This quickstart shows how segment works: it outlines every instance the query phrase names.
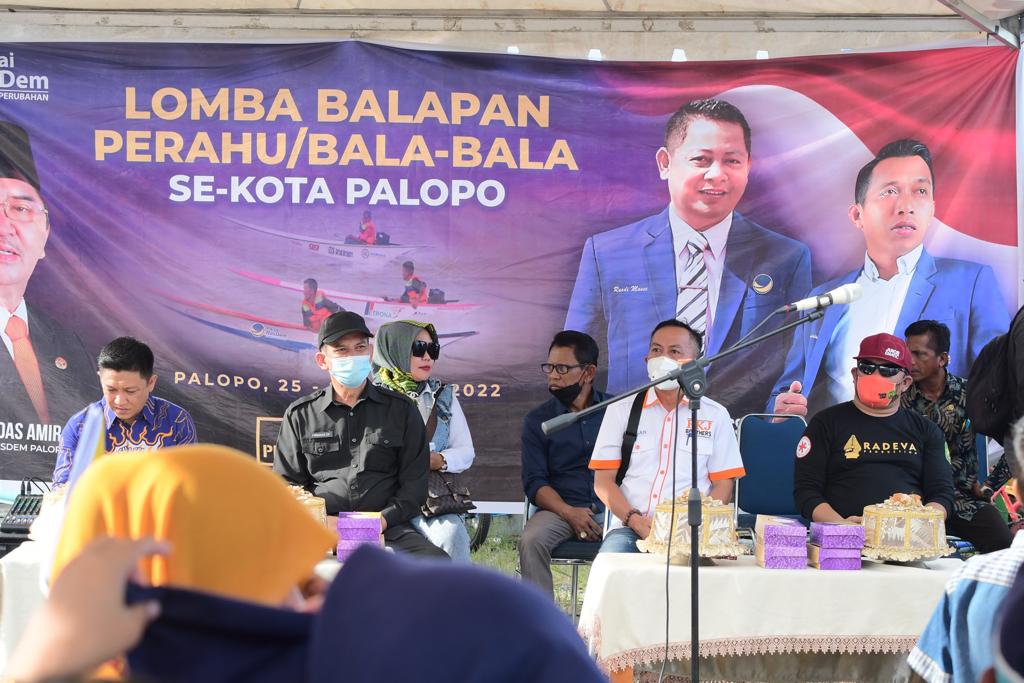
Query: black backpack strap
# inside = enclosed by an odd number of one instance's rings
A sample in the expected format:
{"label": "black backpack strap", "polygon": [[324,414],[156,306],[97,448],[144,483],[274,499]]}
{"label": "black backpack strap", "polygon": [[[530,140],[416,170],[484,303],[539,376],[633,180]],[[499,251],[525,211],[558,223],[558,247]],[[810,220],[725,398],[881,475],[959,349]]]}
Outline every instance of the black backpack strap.
{"label": "black backpack strap", "polygon": [[646,391],[637,394],[632,404],[625,431],[623,435],[620,464],[616,476],[616,485],[621,485],[629,466],[631,456],[637,436],[639,423],[644,401],[646,397]]}

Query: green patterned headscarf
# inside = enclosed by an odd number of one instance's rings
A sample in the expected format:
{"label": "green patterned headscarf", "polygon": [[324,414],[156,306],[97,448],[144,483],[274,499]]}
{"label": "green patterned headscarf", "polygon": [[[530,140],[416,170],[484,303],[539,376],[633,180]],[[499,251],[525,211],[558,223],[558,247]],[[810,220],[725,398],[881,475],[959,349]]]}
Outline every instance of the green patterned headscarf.
{"label": "green patterned headscarf", "polygon": [[413,343],[421,330],[427,330],[433,342],[438,342],[438,337],[433,324],[407,320],[403,320],[384,324],[377,330],[372,361],[373,369],[377,376],[378,383],[393,390],[410,395],[417,395],[422,389],[422,384],[413,379],[410,373],[410,362]]}

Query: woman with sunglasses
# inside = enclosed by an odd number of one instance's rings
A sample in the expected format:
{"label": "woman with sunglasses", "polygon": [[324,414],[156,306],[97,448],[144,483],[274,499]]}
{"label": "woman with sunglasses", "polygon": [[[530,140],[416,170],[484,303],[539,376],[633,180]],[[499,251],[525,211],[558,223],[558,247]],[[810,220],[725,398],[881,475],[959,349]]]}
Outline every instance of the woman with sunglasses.
{"label": "woman with sunglasses", "polygon": [[[437,419],[435,433],[427,435],[430,445],[430,470],[461,474],[471,466],[475,456],[471,435],[462,409],[451,386],[431,377],[441,349],[434,325],[406,320],[383,324],[377,331],[373,356],[373,366],[376,384],[407,395],[416,402],[426,424],[436,403]],[[412,525],[429,540],[449,554],[453,560],[470,562],[470,539],[461,516],[454,513],[426,518],[421,516],[411,520]]]}

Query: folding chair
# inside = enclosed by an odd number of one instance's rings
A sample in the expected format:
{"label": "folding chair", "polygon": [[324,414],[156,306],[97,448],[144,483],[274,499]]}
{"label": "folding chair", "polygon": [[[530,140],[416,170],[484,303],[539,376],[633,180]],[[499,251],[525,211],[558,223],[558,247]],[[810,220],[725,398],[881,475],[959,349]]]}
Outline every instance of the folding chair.
{"label": "folding chair", "polygon": [[[736,500],[737,528],[752,528],[757,514],[779,515],[799,518],[799,512],[796,508],[793,495],[794,465],[797,447],[807,424],[801,416],[754,413],[745,416],[738,421],[738,441],[746,476],[737,481]],[[778,422],[772,420],[778,418],[786,418]]]}
{"label": "folding chair", "polygon": [[[597,542],[589,542],[570,539],[561,543],[552,550],[550,565],[555,566],[567,566],[571,568],[571,615],[574,625],[577,621],[578,613],[579,567],[591,565],[597,555],[601,544]],[[529,518],[536,509],[526,497],[524,508],[524,529]],[[607,530],[607,512],[605,526]]]}

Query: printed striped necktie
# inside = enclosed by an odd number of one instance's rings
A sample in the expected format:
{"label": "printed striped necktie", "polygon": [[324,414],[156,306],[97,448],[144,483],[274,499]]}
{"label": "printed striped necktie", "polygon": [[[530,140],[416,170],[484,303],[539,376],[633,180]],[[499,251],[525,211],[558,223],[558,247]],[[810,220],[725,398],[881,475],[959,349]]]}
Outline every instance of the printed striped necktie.
{"label": "printed striped necktie", "polygon": [[708,318],[708,274],[704,258],[704,254],[709,245],[703,234],[698,234],[685,244],[685,251],[679,254],[679,259],[686,258],[686,264],[682,274],[678,291],[676,319],[686,323],[701,334],[705,334]]}
{"label": "printed striped necktie", "polygon": [[12,315],[9,319],[5,329],[6,334],[12,342],[14,364],[30,399],[42,423],[49,423],[49,413],[40,370],[37,359],[28,334],[27,324],[16,315]]}

